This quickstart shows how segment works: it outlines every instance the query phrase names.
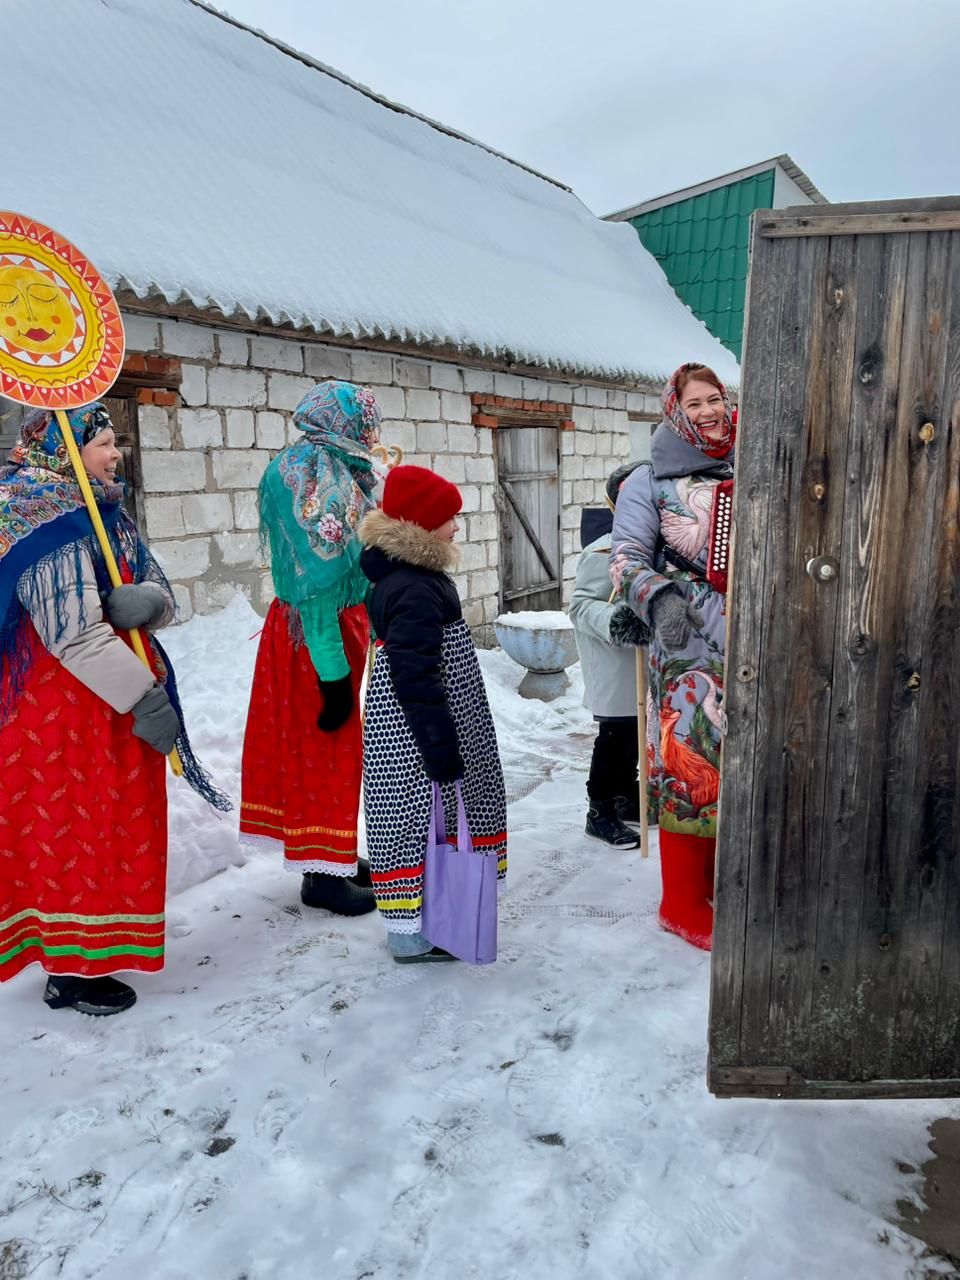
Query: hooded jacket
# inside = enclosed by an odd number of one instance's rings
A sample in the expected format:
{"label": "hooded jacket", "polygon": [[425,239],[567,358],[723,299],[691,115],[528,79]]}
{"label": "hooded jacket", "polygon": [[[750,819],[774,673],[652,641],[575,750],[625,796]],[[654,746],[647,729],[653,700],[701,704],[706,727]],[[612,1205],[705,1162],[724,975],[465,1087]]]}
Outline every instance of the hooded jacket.
{"label": "hooded jacket", "polygon": [[365,516],[359,531],[364,547],[360,557],[360,568],[373,585],[367,602],[372,625],[388,656],[394,691],[431,777],[459,776],[463,770],[457,734],[444,687],[441,654],[444,628],[463,617],[458,593],[449,573],[457,562],[457,548],[411,522],[393,518],[378,510]]}
{"label": "hooded jacket", "polygon": [[638,713],[636,675],[636,650],[633,646],[615,647],[610,641],[610,621],[620,604],[611,602],[612,586],[609,570],[609,557],[612,539],[607,533],[589,544],[581,554],[568,613],[574,628],[584,681],[584,703],[596,718],[636,717]]}

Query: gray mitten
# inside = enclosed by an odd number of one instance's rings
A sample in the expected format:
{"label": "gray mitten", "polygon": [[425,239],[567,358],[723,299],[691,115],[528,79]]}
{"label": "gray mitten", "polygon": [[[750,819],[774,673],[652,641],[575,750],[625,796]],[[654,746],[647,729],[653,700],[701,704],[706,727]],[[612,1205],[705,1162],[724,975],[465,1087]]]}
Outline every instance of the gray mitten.
{"label": "gray mitten", "polygon": [[610,643],[616,647],[642,647],[650,644],[651,632],[628,604],[621,604],[614,609],[610,616],[609,629]]}
{"label": "gray mitten", "polygon": [[110,623],[119,630],[130,630],[144,626],[149,627],[157,624],[166,612],[167,602],[161,590],[149,584],[125,584],[115,588],[105,599],[105,609]]}
{"label": "gray mitten", "polygon": [[131,710],[134,720],[133,734],[165,756],[171,752],[181,731],[179,719],[164,688],[158,684],[141,698]]}
{"label": "gray mitten", "polygon": [[654,630],[664,649],[673,652],[682,650],[687,644],[693,630],[703,627],[703,616],[676,591],[672,589],[660,593],[654,599],[650,607],[650,611]]}

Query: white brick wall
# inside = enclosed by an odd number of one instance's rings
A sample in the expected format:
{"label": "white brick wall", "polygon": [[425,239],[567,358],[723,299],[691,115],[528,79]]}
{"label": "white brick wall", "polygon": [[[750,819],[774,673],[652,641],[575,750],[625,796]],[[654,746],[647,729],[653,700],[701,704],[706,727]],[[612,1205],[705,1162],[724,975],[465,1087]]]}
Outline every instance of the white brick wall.
{"label": "white brick wall", "polygon": [[219,364],[224,365],[245,365],[249,364],[250,343],[246,335],[230,331],[221,331],[216,334],[219,357]]}
{"label": "white brick wall", "polygon": [[258,448],[276,450],[283,448],[287,444],[286,431],[287,423],[283,414],[271,411],[257,412],[256,421],[256,443]]}
{"label": "white brick wall", "polygon": [[147,317],[136,315],[124,315],[123,320],[126,343],[126,349],[131,352],[150,353],[159,351],[160,343],[159,335],[160,327],[158,322]]}
{"label": "white brick wall", "polygon": [[439,420],[441,403],[440,396],[436,391],[412,389],[406,393],[407,416],[412,419],[419,420]]}
{"label": "white brick wall", "polygon": [[165,540],[154,543],[153,550],[161,567],[169,578],[179,580],[197,578],[206,572],[210,564],[210,539],[198,537],[178,540]]}
{"label": "white brick wall", "polygon": [[225,450],[213,456],[213,471],[215,481],[219,489],[249,489],[257,486],[270,459],[269,450],[241,450]]}
{"label": "white brick wall", "polygon": [[213,367],[208,374],[208,398],[211,405],[244,407],[261,406],[266,403],[266,377],[263,372],[251,369],[237,369],[229,367]]}
{"label": "white brick wall", "polygon": [[175,585],[181,618],[221,608],[239,590],[263,612],[273,597],[272,584],[259,552],[256,488],[269,459],[299,436],[291,414],[305,393],[325,377],[352,380],[371,387],[383,412],[382,442],[403,449],[404,461],[435,469],[460,487],[463,498],[462,560],[456,579],[465,602],[465,616],[484,642],[492,640],[492,622],[499,610],[499,520],[495,500],[494,431],[473,428],[471,392],[572,404],[576,430],[560,432],[564,594],[568,599],[578,556],[581,506],[603,504],[603,484],[610,471],[628,458],[635,431],[626,411],[650,411],[658,405],[656,396],[459,366],[450,363],[206,327],[191,323],[126,316],[129,349],[181,357],[181,408],[173,410],[145,404],[139,411],[148,535]]}
{"label": "white brick wall", "polygon": [[180,388],[180,394],[184,404],[192,406],[199,406],[207,403],[207,371],[204,366],[186,363],[182,363],[181,367],[182,377]]}
{"label": "white brick wall", "polygon": [[163,320],[160,325],[163,352],[167,355],[212,359],[214,355],[214,333],[212,329],[183,322]]}
{"label": "white brick wall", "polygon": [[138,407],[139,436],[141,449],[169,449],[172,443],[171,430],[172,425],[170,410],[154,405],[143,405]]}
{"label": "white brick wall", "polygon": [[228,409],[225,414],[226,420],[226,443],[229,448],[249,448],[255,443],[255,418],[252,410],[240,409]]}
{"label": "white brick wall", "polygon": [[178,537],[186,532],[183,516],[181,498],[173,496],[145,497],[145,509],[148,537],[152,539]]}
{"label": "white brick wall", "polygon": [[178,493],[205,489],[206,484],[206,470],[204,457],[201,453],[189,452],[143,450],[141,455],[144,489],[146,493]]}
{"label": "white brick wall", "polygon": [[269,369],[286,370],[298,373],[303,372],[303,348],[298,344],[279,339],[264,337],[255,337],[251,339],[250,360],[251,365]]}
{"label": "white brick wall", "polygon": [[272,373],[270,379],[268,401],[270,408],[291,411],[295,409],[305,395],[316,383],[314,378]]}
{"label": "white brick wall", "polygon": [[197,449],[209,447],[220,447],[223,443],[223,432],[220,412],[212,408],[193,409],[185,408],[180,411],[180,426],[184,447],[188,449]]}
{"label": "white brick wall", "polygon": [[330,347],[308,346],[305,351],[305,372],[318,382],[327,379],[350,380],[352,376],[350,351]]}
{"label": "white brick wall", "polygon": [[352,380],[365,386],[390,384],[393,380],[393,360],[389,355],[358,351],[350,352],[351,370]]}
{"label": "white brick wall", "polygon": [[259,515],[257,503],[257,494],[255,490],[239,491],[233,493],[234,525],[238,530],[259,529]]}
{"label": "white brick wall", "polygon": [[205,493],[185,496],[182,500],[184,530],[190,534],[207,533],[233,528],[233,508],[229,495],[222,493]]}

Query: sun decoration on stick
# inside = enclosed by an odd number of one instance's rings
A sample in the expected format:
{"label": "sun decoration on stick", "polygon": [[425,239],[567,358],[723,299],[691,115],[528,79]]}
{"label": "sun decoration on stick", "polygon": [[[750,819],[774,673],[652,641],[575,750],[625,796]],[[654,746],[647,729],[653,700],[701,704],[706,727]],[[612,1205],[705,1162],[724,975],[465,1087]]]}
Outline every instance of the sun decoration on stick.
{"label": "sun decoration on stick", "polygon": [[122,322],[112,291],[89,260],[65,238],[41,223],[16,213],[0,211],[0,393],[20,403],[47,409],[67,409],[87,404],[106,393],[118,376],[123,359],[124,337]]}

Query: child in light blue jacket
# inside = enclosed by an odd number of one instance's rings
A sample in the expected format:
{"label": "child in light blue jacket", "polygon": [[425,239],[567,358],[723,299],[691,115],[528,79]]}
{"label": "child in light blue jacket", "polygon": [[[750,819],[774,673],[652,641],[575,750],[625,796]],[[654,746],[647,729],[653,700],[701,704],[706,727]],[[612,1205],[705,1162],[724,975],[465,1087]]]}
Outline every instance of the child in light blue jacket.
{"label": "child in light blue jacket", "polygon": [[[638,779],[638,720],[635,647],[647,641],[646,629],[628,605],[611,603],[613,588],[609,573],[611,535],[609,531],[592,540],[582,551],[569,610],[580,656],[585,688],[584,702],[598,723],[587,787],[588,803],[585,833],[615,848],[637,848],[640,839],[630,824],[640,823]],[[608,504],[613,509],[619,489],[636,464],[626,464],[612,473],[606,487]]]}

